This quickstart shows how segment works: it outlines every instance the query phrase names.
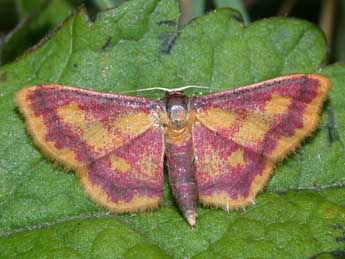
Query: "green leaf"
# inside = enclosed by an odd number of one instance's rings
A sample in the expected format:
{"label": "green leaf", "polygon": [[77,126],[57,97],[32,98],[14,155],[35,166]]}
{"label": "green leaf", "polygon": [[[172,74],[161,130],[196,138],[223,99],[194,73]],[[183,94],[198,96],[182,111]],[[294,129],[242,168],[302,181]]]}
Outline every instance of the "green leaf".
{"label": "green leaf", "polygon": [[30,47],[39,42],[47,33],[51,31],[67,17],[71,14],[73,8],[67,0],[40,0],[30,1],[16,0],[19,15],[21,16],[21,20],[15,29],[7,35],[0,50],[0,63],[3,64],[8,63],[12,61]]}
{"label": "green leaf", "polygon": [[345,71],[345,65],[338,64],[338,65],[327,66],[322,70],[322,74],[330,78],[332,83],[332,90],[330,94],[330,100],[328,106],[328,110],[332,110],[327,114],[333,113],[333,121],[328,120],[328,131],[334,131],[329,133],[335,141],[338,141],[344,144],[345,134],[345,115],[342,111],[343,111],[345,107],[344,98],[343,100],[344,93]]}
{"label": "green leaf", "polygon": [[[114,217],[103,214],[91,214],[77,219],[69,218],[21,229],[7,236],[0,237],[0,256],[6,258],[160,258],[267,258],[308,258],[323,252],[337,251],[344,248],[345,213],[344,200],[335,202],[333,191],[325,190],[321,192],[310,191],[290,192],[283,194],[264,194],[259,197],[257,205],[248,209],[246,213],[242,212],[234,212],[230,214],[220,210],[200,209],[197,227],[193,229],[186,225],[172,204],[163,206],[160,211],[146,215]],[[345,188],[337,190],[337,194],[345,198]]]}
{"label": "green leaf", "polygon": [[215,4],[217,8],[225,7],[229,7],[234,9],[239,10],[243,18],[245,24],[249,24],[250,20],[248,13],[244,4],[242,0],[214,0]]}
{"label": "green leaf", "polygon": [[14,3],[15,1],[17,11],[20,18],[20,19],[24,19],[25,17],[29,16],[34,12],[41,8],[43,4],[45,4],[49,2],[49,0],[33,0],[29,1],[21,0],[15,0]]}
{"label": "green leaf", "polygon": [[[37,226],[37,228],[30,231],[25,230],[8,238],[1,238],[2,250],[1,255],[8,258],[19,256],[23,258],[119,258],[123,256],[136,259],[138,254],[150,256],[144,258],[168,258],[163,251],[156,246],[150,244],[145,238],[125,224],[123,224],[114,218],[101,218],[97,219],[89,218],[85,219],[72,220],[65,222],[54,223],[50,226]],[[26,247],[23,242],[29,241],[30,245]]]}
{"label": "green leaf", "polygon": [[[92,25],[83,9],[70,17],[52,37],[21,57],[15,62],[0,68],[0,233],[0,257],[12,258],[19,257],[57,257],[86,258],[114,256],[134,258],[143,255],[160,258],[166,255],[177,258],[201,257],[252,258],[302,258],[343,249],[342,234],[344,222],[344,189],[328,189],[321,191],[290,191],[285,195],[270,192],[258,195],[258,203],[244,212],[227,213],[223,211],[206,208],[198,208],[199,216],[196,229],[190,228],[179,213],[166,186],[163,206],[154,212],[121,216],[110,216],[105,211],[89,201],[73,173],[69,174],[57,168],[36,149],[26,131],[13,101],[14,92],[25,86],[46,83],[59,83],[107,92],[122,92],[157,86],[174,88],[189,85],[211,86],[209,92],[240,86],[289,73],[320,72],[319,67],[325,57],[326,49],[322,33],[310,23],[296,19],[278,18],[262,20],[245,27],[235,19],[239,13],[230,9],[221,9],[194,20],[180,30],[176,25],[179,15],[177,3],[173,0],[133,0],[116,9],[103,12]],[[343,184],[345,173],[344,164],[342,99],[344,66],[327,67],[321,72],[331,77],[333,88],[330,100],[322,115],[322,123],[314,136],[308,139],[301,149],[279,166],[269,186],[269,190],[278,192],[298,188],[321,188]],[[160,98],[165,94],[156,90],[137,93],[152,98]],[[200,94],[198,90],[190,90],[187,94]]]}
{"label": "green leaf", "polygon": [[108,9],[113,8],[123,3],[126,0],[94,0],[95,5],[101,10],[104,10]]}

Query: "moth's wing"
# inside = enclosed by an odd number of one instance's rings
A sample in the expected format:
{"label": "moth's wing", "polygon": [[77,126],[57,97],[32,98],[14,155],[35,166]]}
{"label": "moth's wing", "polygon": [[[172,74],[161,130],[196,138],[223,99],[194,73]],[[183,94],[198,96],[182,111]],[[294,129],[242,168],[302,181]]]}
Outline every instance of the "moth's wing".
{"label": "moth's wing", "polygon": [[281,77],[249,86],[210,95],[194,99],[191,104],[195,111],[197,121],[193,128],[193,139],[197,170],[196,177],[201,202],[229,209],[243,207],[253,201],[257,192],[261,190],[268,180],[276,162],[281,160],[289,153],[293,151],[306,136],[310,135],[317,126],[322,105],[330,89],[330,82],[322,76],[311,74],[296,74]]}
{"label": "moth's wing", "polygon": [[209,129],[197,121],[193,128],[193,139],[195,156],[196,170],[196,177],[199,199],[204,205],[212,205],[223,208],[227,210],[240,208],[245,206],[254,201],[256,194],[266,182],[273,169],[273,162],[253,151],[242,146],[231,140],[221,136],[216,132]]}
{"label": "moth's wing", "polygon": [[163,132],[157,121],[160,105],[158,101],[141,98],[102,93],[58,85],[44,85],[25,88],[17,92],[16,99],[19,109],[25,118],[28,130],[35,143],[43,153],[67,167],[75,170],[79,176],[86,190],[92,199],[114,211],[119,212],[135,211],[158,206],[161,199],[163,184]]}
{"label": "moth's wing", "polygon": [[157,207],[160,203],[162,199],[163,179],[163,159],[164,147],[162,129],[158,127],[152,127],[134,139],[105,156],[92,163],[76,169],[76,171],[80,177],[83,185],[90,196],[93,200],[105,206],[115,212],[132,212],[144,210]]}

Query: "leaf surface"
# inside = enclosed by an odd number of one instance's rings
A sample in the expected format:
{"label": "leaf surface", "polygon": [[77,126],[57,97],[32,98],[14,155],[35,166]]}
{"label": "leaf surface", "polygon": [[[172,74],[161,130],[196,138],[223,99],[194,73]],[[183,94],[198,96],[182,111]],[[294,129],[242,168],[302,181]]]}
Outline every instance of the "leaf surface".
{"label": "leaf surface", "polygon": [[[187,94],[203,94],[248,84],[289,73],[318,72],[326,52],[325,43],[321,32],[310,23],[296,19],[274,18],[260,21],[245,27],[235,19],[239,13],[230,9],[221,9],[194,20],[181,29],[176,25],[179,15],[177,3],[173,0],[133,0],[116,9],[103,12],[93,24],[82,9],[70,17],[53,36],[14,62],[0,68],[0,212],[0,255],[7,258],[40,256],[47,257],[88,258],[117,256],[125,258],[136,258],[144,255],[159,258],[170,256],[175,258],[206,257],[216,257],[238,258],[240,254],[245,258],[273,258],[277,254],[284,258],[310,257],[322,253],[344,249],[342,234],[344,223],[344,189],[328,188],[321,191],[290,191],[285,195],[278,194],[290,189],[319,188],[342,186],[345,177],[343,140],[344,136],[343,96],[345,67],[340,65],[324,68],[321,72],[329,77],[333,84],[333,90],[322,115],[322,121],[315,135],[307,140],[299,150],[278,167],[268,187],[269,192],[258,196],[258,203],[244,212],[227,213],[223,211],[198,207],[199,215],[196,229],[190,228],[177,211],[166,184],[163,207],[153,212],[123,216],[111,216],[88,200],[73,173],[68,174],[41,155],[27,134],[23,122],[13,102],[14,92],[25,86],[46,83],[58,83],[106,92],[126,92],[155,86],[172,88],[188,85],[211,86],[208,91],[192,90]],[[161,99],[164,94],[158,91],[146,91],[129,94]]]}
{"label": "leaf surface", "polygon": [[27,49],[33,46],[37,43],[47,34],[51,31],[58,25],[68,16],[72,13],[73,7],[67,0],[36,0],[32,1],[18,0],[16,2],[16,7],[20,20],[17,25],[5,38],[0,50],[0,58],[1,64],[5,64],[11,62],[20,55]]}

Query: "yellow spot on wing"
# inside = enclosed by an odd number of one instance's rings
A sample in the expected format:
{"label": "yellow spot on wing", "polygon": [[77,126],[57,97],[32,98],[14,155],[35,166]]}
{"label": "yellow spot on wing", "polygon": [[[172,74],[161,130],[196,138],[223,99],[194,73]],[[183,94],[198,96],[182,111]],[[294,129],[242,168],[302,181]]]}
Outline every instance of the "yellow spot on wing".
{"label": "yellow spot on wing", "polygon": [[287,112],[290,104],[291,103],[291,99],[288,97],[277,94],[272,94],[271,100],[267,104],[265,107],[265,110],[268,114],[273,116],[283,114]]}
{"label": "yellow spot on wing", "polygon": [[248,113],[246,118],[244,120],[240,121],[240,126],[238,132],[234,132],[232,139],[237,143],[241,145],[253,147],[257,147],[258,143],[263,140],[264,137],[270,127],[270,123],[264,115],[259,113],[253,111],[253,112]]}
{"label": "yellow spot on wing", "polygon": [[203,172],[207,173],[209,177],[217,177],[215,176],[220,175],[225,172],[224,171],[226,167],[226,163],[227,163],[217,152],[217,151],[211,148],[207,148],[205,151],[205,154],[202,160],[200,160],[200,168],[201,168]]}
{"label": "yellow spot on wing", "polygon": [[196,116],[199,121],[210,128],[214,130],[225,129],[223,128],[227,129],[234,125],[236,122],[237,118],[236,114],[231,112],[225,111],[219,108],[212,107],[202,112],[198,112]]}
{"label": "yellow spot on wing", "polygon": [[154,163],[152,155],[148,154],[144,154],[140,159],[138,162],[140,170],[143,173],[135,175],[139,178],[143,180],[147,180],[152,179],[152,178],[156,171],[157,172],[156,166]]}
{"label": "yellow spot on wing", "polygon": [[70,103],[70,104],[62,106],[57,109],[58,113],[58,114],[65,123],[74,124],[78,124],[80,125],[85,123],[85,115],[80,109],[78,104],[76,103]]}
{"label": "yellow spot on wing", "polygon": [[138,134],[138,130],[147,129],[149,124],[151,127],[154,123],[154,117],[144,112],[134,112],[132,113],[125,114],[114,120],[113,127],[119,130],[123,133],[130,135],[136,135]]}
{"label": "yellow spot on wing", "polygon": [[122,158],[115,155],[111,155],[110,160],[111,158],[111,168],[114,170],[116,170],[122,173],[127,172],[131,169],[131,167],[126,160]]}
{"label": "yellow spot on wing", "polygon": [[99,120],[99,118],[94,117],[91,115],[87,116],[85,112],[81,110],[77,103],[71,103],[68,105],[62,106],[57,109],[57,112],[62,121],[70,125],[72,131],[77,135],[101,156],[123,145],[131,137],[136,136],[143,132],[153,125],[154,119],[152,115],[141,112],[131,112],[120,116],[113,121],[110,129],[105,128]]}
{"label": "yellow spot on wing", "polygon": [[83,131],[82,139],[98,152],[106,151],[108,150],[116,148],[124,144],[124,139],[119,137],[116,137],[115,133],[111,132],[104,128],[100,122],[96,121],[93,123],[82,127]]}
{"label": "yellow spot on wing", "polygon": [[59,107],[57,110],[58,115],[62,121],[70,126],[72,131],[77,135],[85,142],[89,145],[97,152],[101,153],[110,151],[107,149],[113,149],[120,146],[124,143],[124,139],[115,136],[114,132],[110,132],[104,128],[100,121],[96,118],[92,117],[87,117],[85,112],[80,109],[77,103],[72,103],[67,105]]}
{"label": "yellow spot on wing", "polygon": [[230,154],[228,157],[228,160],[231,166],[234,167],[243,166],[245,164],[243,154],[243,150],[239,148],[240,149],[238,149]]}

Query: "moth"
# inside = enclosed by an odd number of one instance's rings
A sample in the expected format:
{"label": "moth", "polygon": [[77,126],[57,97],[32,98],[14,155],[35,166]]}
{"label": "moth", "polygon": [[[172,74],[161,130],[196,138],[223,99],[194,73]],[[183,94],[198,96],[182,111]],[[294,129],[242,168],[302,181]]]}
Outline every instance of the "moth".
{"label": "moth", "polygon": [[43,85],[24,88],[16,93],[15,100],[21,113],[25,118],[28,131],[34,142],[43,154],[76,172],[84,189],[93,201],[116,213],[137,212],[158,207],[162,201],[164,155],[165,154],[170,186],[178,207],[191,227],[196,223],[196,207],[198,201],[207,206],[218,207],[228,210],[243,208],[253,203],[257,194],[265,185],[273,172],[275,165],[298,147],[303,139],[311,134],[318,124],[320,111],[330,89],[330,83],[325,77],[314,74],[293,74],[235,89],[214,93],[199,97],[188,97],[181,91],[169,91],[163,100],[157,100],[91,91],[57,84]]}

